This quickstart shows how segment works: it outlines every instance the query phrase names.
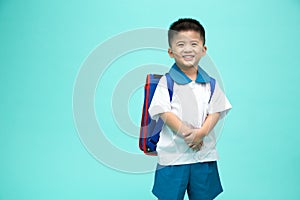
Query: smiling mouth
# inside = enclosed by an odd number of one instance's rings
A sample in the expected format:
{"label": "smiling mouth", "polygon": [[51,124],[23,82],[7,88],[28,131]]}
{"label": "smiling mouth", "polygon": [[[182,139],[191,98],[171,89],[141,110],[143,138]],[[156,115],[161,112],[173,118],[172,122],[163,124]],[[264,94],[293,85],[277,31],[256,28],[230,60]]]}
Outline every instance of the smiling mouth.
{"label": "smiling mouth", "polygon": [[195,57],[192,55],[185,55],[183,56],[184,60],[188,60],[186,61],[191,60]]}

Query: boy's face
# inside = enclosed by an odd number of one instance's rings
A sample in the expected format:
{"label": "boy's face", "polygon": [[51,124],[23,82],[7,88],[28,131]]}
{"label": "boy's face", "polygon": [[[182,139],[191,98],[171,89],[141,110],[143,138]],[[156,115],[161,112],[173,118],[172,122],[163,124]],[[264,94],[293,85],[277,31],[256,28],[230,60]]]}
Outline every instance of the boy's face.
{"label": "boy's face", "polygon": [[190,31],[181,31],[174,35],[173,39],[171,42],[171,46],[168,50],[169,56],[172,58],[174,58],[176,63],[179,68],[184,69],[188,69],[192,67],[198,67],[198,64],[202,56],[203,57],[206,53],[207,47],[203,45],[203,41],[201,40],[200,33],[197,32],[192,30],[188,30]]}

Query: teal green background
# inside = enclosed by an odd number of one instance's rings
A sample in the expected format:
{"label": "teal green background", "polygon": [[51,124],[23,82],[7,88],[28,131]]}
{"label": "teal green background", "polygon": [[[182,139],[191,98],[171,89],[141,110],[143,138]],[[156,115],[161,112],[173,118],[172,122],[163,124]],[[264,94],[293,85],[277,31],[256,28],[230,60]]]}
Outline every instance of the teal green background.
{"label": "teal green background", "polygon": [[[300,2],[296,0],[208,1],[157,1],[133,0],[128,2],[117,0],[105,1],[44,1],[30,0],[26,1],[2,0],[0,4],[0,85],[1,96],[0,111],[0,200],[70,199],[155,199],[150,192],[153,181],[153,174],[135,174],[119,172],[103,165],[91,156],[80,142],[74,123],[72,109],[72,100],[73,86],[82,63],[95,47],[112,36],[128,30],[146,27],[168,28],[171,22],[181,17],[193,17],[201,21],[206,28],[208,52],[221,73],[226,93],[234,107],[226,119],[221,139],[218,144],[220,155],[219,167],[224,191],[217,199],[227,200],[242,199],[300,200],[300,133],[298,119],[299,106],[300,64],[299,54],[300,50]],[[134,63],[152,62],[148,60],[141,55],[136,57]],[[134,110],[130,114],[137,124],[139,112]],[[166,57],[166,65],[172,61]],[[116,126],[112,122],[106,128]],[[160,52],[158,61],[163,61]],[[138,100],[138,91],[134,98]],[[129,144],[138,144],[131,141]]]}

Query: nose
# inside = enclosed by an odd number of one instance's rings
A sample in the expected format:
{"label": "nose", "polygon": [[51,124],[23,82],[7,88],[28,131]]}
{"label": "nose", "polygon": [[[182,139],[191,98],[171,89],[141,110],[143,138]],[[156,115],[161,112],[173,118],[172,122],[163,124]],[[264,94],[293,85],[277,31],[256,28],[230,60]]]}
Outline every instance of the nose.
{"label": "nose", "polygon": [[186,44],[188,45],[185,45],[184,52],[192,52],[192,46],[190,44]]}

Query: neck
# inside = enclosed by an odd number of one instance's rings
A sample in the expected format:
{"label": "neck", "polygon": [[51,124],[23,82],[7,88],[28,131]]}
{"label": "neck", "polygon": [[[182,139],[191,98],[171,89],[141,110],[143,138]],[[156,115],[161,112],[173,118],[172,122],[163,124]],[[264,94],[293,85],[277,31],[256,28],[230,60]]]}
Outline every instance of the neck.
{"label": "neck", "polygon": [[197,77],[198,69],[197,65],[195,68],[195,66],[189,67],[184,67],[178,66],[183,72],[185,74],[192,80],[195,81]]}

